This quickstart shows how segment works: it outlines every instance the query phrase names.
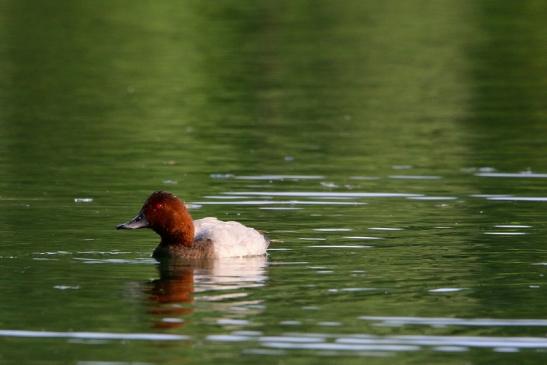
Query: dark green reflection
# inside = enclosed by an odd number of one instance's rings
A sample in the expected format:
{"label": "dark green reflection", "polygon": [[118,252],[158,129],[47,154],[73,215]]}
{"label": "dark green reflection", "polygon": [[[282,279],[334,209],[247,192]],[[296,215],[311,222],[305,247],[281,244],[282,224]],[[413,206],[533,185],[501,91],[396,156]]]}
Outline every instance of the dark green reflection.
{"label": "dark green reflection", "polygon": [[544,46],[546,35],[544,24],[547,9],[545,3],[538,1],[513,2],[509,1],[496,2],[484,1],[476,4],[476,19],[478,26],[475,46],[469,50],[469,56],[473,61],[471,68],[471,75],[473,82],[470,86],[473,96],[470,100],[472,112],[465,125],[473,133],[469,141],[476,151],[470,158],[477,165],[488,165],[495,161],[497,168],[512,171],[521,171],[526,168],[542,169],[546,162],[545,158],[547,149],[543,139],[547,131],[545,122],[546,110],[545,106],[547,74],[546,62],[547,52]]}
{"label": "dark green reflection", "polygon": [[[545,16],[547,9],[544,3],[539,1],[511,2],[492,2],[486,1],[476,4],[476,20],[479,25],[475,47],[470,50],[472,84],[471,112],[464,125],[471,137],[466,142],[472,152],[469,156],[469,165],[493,167],[508,172],[544,169],[547,149],[544,140],[547,133],[545,99],[545,87],[547,79],[545,36]],[[478,255],[477,276],[477,286],[485,288],[476,292],[483,315],[527,318],[533,316],[546,298],[544,294],[530,289],[542,280],[544,269],[531,264],[544,254],[543,244],[545,215],[542,208],[525,203],[501,204],[497,202],[482,203],[479,209],[487,216],[480,218],[482,229],[477,232],[477,236],[469,238],[469,247]],[[486,194],[513,194],[517,196],[545,196],[545,182],[536,179],[500,178],[475,178],[476,190]],[[494,224],[522,224],[538,227],[536,232],[525,229],[512,229],[532,235],[509,237],[484,234],[491,232],[504,232],[499,228],[494,228]]]}

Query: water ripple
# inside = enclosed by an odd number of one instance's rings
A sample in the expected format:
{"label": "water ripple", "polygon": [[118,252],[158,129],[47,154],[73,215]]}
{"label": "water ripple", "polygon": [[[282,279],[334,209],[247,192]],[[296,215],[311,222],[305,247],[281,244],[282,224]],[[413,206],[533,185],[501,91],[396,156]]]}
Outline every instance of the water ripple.
{"label": "water ripple", "polygon": [[189,338],[188,336],[171,334],[149,333],[120,333],[98,332],[70,332],[48,331],[15,330],[6,329],[4,330],[0,330],[0,337],[15,337],[38,338],[62,338],[79,339],[102,340],[139,340],[162,341],[170,341],[185,340]]}
{"label": "water ripple", "polygon": [[253,176],[235,176],[235,179],[242,180],[298,180],[314,180],[323,179],[325,176],[315,175],[255,175]]}
{"label": "water ripple", "polygon": [[390,344],[404,345],[425,346],[452,346],[482,348],[504,348],[508,347],[519,348],[526,348],[543,349],[547,348],[547,339],[535,337],[498,337],[476,336],[438,336],[416,335],[386,336],[387,337],[365,336],[359,337],[355,337],[337,338],[336,343],[353,344],[377,345]]}
{"label": "water ripple", "polygon": [[430,289],[429,292],[434,293],[449,293],[456,292],[466,289],[464,288],[438,288],[434,289]]}
{"label": "water ripple", "polygon": [[382,237],[364,236],[346,236],[343,238],[347,239],[356,240],[379,240],[383,239]]}
{"label": "water ripple", "polygon": [[386,198],[409,197],[414,197],[423,196],[423,194],[399,193],[370,192],[311,192],[313,191],[301,192],[288,191],[282,192],[258,192],[226,192],[225,195],[241,195],[262,196],[295,197],[355,197],[378,198]]}
{"label": "water ripple", "polygon": [[539,319],[471,319],[432,317],[400,317],[378,316],[361,316],[359,318],[364,320],[378,322],[383,325],[395,326],[412,325],[445,326],[486,326],[490,327],[495,326],[522,326],[547,327],[547,320]]}
{"label": "water ripple", "polygon": [[492,235],[509,236],[521,235],[525,235],[528,233],[524,232],[484,232],[485,235]]}
{"label": "water ripple", "polygon": [[82,262],[86,264],[154,264],[157,262],[151,258],[146,258],[124,259],[93,259],[89,258],[75,257],[74,259]]}
{"label": "water ripple", "polygon": [[418,351],[429,346],[433,351],[446,352],[461,352],[471,348],[486,348],[501,352],[509,349],[513,352],[523,349],[547,349],[547,339],[539,337],[452,336],[418,335],[408,335],[378,336],[366,334],[348,335],[306,334],[296,333],[273,336],[263,336],[236,334],[229,334],[213,335],[207,336],[207,340],[225,342],[244,342],[257,341],[262,347],[291,350],[302,350],[364,352],[401,352]]}
{"label": "water ripple", "polygon": [[547,178],[547,174],[543,173],[535,173],[524,171],[526,172],[512,173],[507,173],[485,172],[480,172],[475,174],[475,176],[486,177],[492,177],[513,178]]}
{"label": "water ripple", "polygon": [[531,226],[527,225],[496,225],[493,227],[500,228],[531,228]]}
{"label": "water ripple", "polygon": [[388,177],[394,179],[402,179],[421,180],[437,180],[443,178],[439,176],[419,175],[392,175]]}
{"label": "water ripple", "polygon": [[211,201],[195,202],[192,204],[207,205],[281,205],[285,204],[290,205],[362,205],[367,204],[362,202],[358,202],[350,201],[352,202],[343,201],[345,202],[335,201],[302,201],[296,200],[284,201],[262,200],[256,200],[254,201]]}
{"label": "water ripple", "polygon": [[547,202],[547,197],[525,197],[505,196],[495,196],[487,198],[488,200],[497,201],[521,201],[540,202]]}
{"label": "water ripple", "polygon": [[454,200],[458,199],[456,197],[446,196],[419,196],[415,197],[409,197],[406,199],[415,200],[434,201],[450,200]]}

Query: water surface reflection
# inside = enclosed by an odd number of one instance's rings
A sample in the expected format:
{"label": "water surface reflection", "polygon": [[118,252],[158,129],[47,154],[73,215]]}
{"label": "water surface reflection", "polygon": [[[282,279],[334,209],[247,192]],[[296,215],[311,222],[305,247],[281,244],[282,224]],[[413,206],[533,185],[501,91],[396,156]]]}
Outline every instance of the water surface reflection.
{"label": "water surface reflection", "polygon": [[[255,257],[227,258],[220,260],[197,260],[175,259],[164,260],[157,265],[159,278],[145,283],[144,291],[149,314],[153,317],[153,327],[164,329],[182,327],[195,311],[194,300],[221,303],[226,300],[230,300],[230,306],[244,306],[251,303],[242,300],[249,294],[244,289],[259,287],[263,286],[267,279],[266,271],[267,259],[264,255]],[[219,323],[227,324],[231,321],[243,321],[239,319],[219,318]],[[258,304],[255,300],[252,304]],[[232,299],[237,299],[236,303]]]}

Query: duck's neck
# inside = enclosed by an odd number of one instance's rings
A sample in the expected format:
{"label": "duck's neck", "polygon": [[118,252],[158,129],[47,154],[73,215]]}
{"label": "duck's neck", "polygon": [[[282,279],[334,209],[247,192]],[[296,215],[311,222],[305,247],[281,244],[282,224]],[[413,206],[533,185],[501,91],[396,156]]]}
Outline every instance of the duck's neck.
{"label": "duck's neck", "polygon": [[157,232],[161,237],[160,246],[179,246],[192,247],[194,239],[194,226],[192,218],[186,209],[184,211],[179,213],[176,218],[172,225],[167,229],[163,229],[159,232]]}
{"label": "duck's neck", "polygon": [[160,246],[180,246],[191,247],[193,243],[193,231],[190,235],[188,232],[174,232],[167,234],[162,234],[161,239]]}

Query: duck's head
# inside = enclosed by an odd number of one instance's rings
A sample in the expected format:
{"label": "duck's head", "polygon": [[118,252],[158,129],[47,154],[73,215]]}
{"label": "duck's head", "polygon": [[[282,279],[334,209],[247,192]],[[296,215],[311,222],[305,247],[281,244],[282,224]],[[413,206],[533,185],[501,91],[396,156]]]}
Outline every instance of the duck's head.
{"label": "duck's head", "polygon": [[186,207],[182,201],[174,195],[168,192],[158,191],[151,194],[145,202],[137,216],[131,220],[116,227],[118,229],[129,229],[150,228],[160,235],[162,239],[161,245],[181,244],[185,246],[191,246],[194,236],[194,228],[192,219]]}

